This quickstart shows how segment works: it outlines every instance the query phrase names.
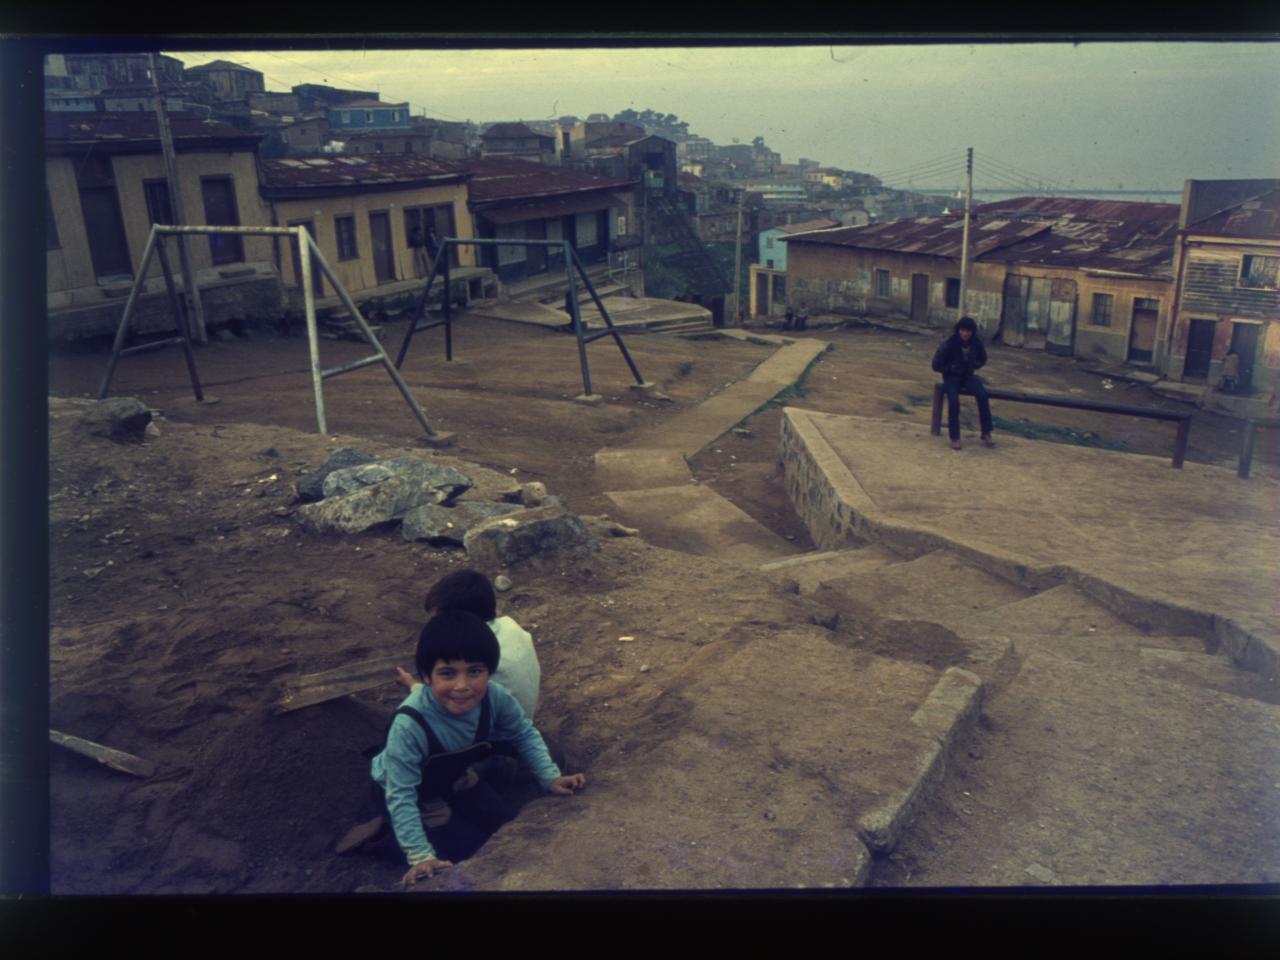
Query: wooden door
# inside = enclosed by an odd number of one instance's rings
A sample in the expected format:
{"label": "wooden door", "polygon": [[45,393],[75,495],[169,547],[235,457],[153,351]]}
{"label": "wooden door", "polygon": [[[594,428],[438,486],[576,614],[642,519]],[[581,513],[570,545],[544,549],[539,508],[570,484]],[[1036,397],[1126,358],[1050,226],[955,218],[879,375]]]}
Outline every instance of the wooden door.
{"label": "wooden door", "polygon": [[[527,271],[530,276],[546,273],[548,269],[547,248],[542,246],[528,246],[526,250],[526,259]],[[540,219],[526,222],[526,238],[530,240],[547,240],[546,220]]]}
{"label": "wooden door", "polygon": [[1187,348],[1182,379],[1207,379],[1212,355],[1215,335],[1216,321],[1205,319],[1193,319],[1190,323]]}
{"label": "wooden door", "polygon": [[928,274],[912,274],[910,313],[910,319],[912,323],[923,324],[927,322],[928,308]]}
{"label": "wooden door", "polygon": [[1077,290],[1076,281],[1069,279],[1053,279],[1051,285],[1048,325],[1045,348],[1047,352],[1069,356],[1073,354],[1074,348]]}
{"label": "wooden door", "polygon": [[768,316],[771,312],[771,307],[768,294],[769,290],[768,276],[764,274],[757,274],[756,281],[756,294],[755,311],[756,315]]}
{"label": "wooden door", "polygon": [[122,219],[115,186],[80,188],[80,198],[95,276],[100,279],[113,276],[132,277],[132,271]]}
{"label": "wooden door", "polygon": [[1150,364],[1153,359],[1158,313],[1158,301],[1141,298],[1135,298],[1130,332],[1128,362]]}
{"label": "wooden door", "polygon": [[1005,279],[1002,307],[1001,334],[1002,342],[1014,346],[1022,347],[1026,339],[1027,305],[1031,278],[1010,274]]}
{"label": "wooden door", "polygon": [[370,223],[372,250],[375,270],[375,277],[377,285],[394,282],[396,278],[391,238],[391,232],[389,215],[385,212],[370,213]]}
{"label": "wooden door", "polygon": [[[324,280],[314,253],[311,257],[312,286],[314,295],[318,298],[324,296]],[[295,286],[301,289],[302,276],[299,252],[299,244],[293,240],[288,241],[291,252]],[[315,229],[313,221],[309,220],[288,221],[288,227],[304,226],[311,238],[315,238]]]}
{"label": "wooden door", "polygon": [[1239,360],[1237,393],[1247,394],[1252,392],[1252,381],[1259,334],[1261,326],[1257,324],[1237,322],[1233,324],[1232,340],[1230,350],[1238,355]]}

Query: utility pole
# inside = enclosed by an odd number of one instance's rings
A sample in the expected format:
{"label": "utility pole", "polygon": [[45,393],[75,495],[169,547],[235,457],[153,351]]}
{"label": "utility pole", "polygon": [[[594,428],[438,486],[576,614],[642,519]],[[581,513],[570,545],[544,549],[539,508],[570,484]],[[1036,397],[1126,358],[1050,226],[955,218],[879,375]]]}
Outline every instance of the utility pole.
{"label": "utility pole", "polygon": [[733,309],[729,325],[737,327],[740,308],[740,289],[742,246],[743,207],[746,189],[740,189],[738,195],[735,258],[734,283],[732,299]]}
{"label": "utility pole", "polygon": [[973,147],[967,148],[965,206],[962,237],[962,248],[959,305],[961,317],[966,315],[966,302],[968,283],[969,253],[969,245],[972,199]]}
{"label": "utility pole", "polygon": [[[161,142],[166,168],[170,211],[175,221],[174,225],[185,225],[186,221],[178,179],[174,146],[163,95],[160,88],[158,63],[156,53],[149,54],[153,86],[156,97],[156,112]],[[176,238],[183,281],[183,292],[192,329],[187,332],[194,339],[201,343],[208,342],[202,305],[195,283],[195,275],[185,237],[179,234]],[[182,322],[180,316],[174,322]]]}

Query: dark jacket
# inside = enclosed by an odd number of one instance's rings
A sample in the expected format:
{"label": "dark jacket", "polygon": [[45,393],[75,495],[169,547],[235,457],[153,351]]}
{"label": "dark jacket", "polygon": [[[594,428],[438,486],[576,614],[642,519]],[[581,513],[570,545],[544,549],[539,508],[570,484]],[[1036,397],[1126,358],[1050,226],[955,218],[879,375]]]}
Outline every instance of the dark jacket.
{"label": "dark jacket", "polygon": [[932,360],[932,369],[943,375],[944,379],[962,379],[972,374],[987,363],[987,354],[984,346],[976,334],[971,338],[968,360],[964,358],[963,343],[958,334],[953,334],[939,345]]}

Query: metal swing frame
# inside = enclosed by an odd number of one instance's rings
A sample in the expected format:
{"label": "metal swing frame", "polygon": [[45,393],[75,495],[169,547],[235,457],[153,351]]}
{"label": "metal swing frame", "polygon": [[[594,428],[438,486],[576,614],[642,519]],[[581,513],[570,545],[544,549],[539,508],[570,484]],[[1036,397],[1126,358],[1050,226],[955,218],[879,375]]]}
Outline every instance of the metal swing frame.
{"label": "metal swing frame", "polygon": [[[450,288],[450,263],[448,254],[451,245],[496,246],[529,246],[559,247],[563,251],[568,288],[572,327],[577,341],[585,397],[593,396],[586,350],[586,344],[607,336],[613,337],[638,386],[649,388],[626,347],[619,330],[614,324],[570,241],[504,239],[466,239],[446,237],[442,238],[399,350],[395,363],[396,369],[402,366],[414,334],[441,326],[445,326],[445,352],[447,361],[452,361],[452,292]],[[579,303],[575,269],[606,325],[605,329],[588,333],[584,329]],[[438,274],[443,280],[443,317],[423,323],[432,285]]]}
{"label": "metal swing frame", "polygon": [[[293,238],[297,243],[300,278],[303,294],[318,430],[323,435],[328,433],[322,383],[325,379],[381,362],[429,439],[438,436],[398,371],[399,363],[393,364],[350,295],[327,262],[305,227],[250,227],[153,225],[116,334],[112,351],[98,395],[99,400],[106,397],[119,357],[171,345],[182,345],[196,400],[204,400],[191,343],[186,306],[175,285],[165,248],[165,236],[212,235],[267,236]],[[360,328],[364,336],[376,352],[362,359],[326,369],[321,367],[316,312],[316,301],[312,284],[312,257]],[[132,317],[153,256],[158,256],[179,335],[126,348],[124,344]]]}

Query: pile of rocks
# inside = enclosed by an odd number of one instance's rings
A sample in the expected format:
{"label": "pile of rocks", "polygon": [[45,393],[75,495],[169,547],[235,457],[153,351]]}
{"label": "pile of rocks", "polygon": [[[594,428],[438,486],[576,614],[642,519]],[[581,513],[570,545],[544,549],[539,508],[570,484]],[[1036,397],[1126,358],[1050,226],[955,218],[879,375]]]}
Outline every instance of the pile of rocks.
{"label": "pile of rocks", "polygon": [[562,497],[549,495],[542,483],[526,483],[503,493],[499,500],[458,499],[474,486],[471,478],[454,467],[410,456],[379,460],[349,447],[332,452],[318,469],[298,479],[298,498],[306,502],[293,515],[306,531],[317,534],[351,534],[398,523],[402,539],[444,548],[464,547],[475,563],[492,569],[584,558],[600,548],[580,517],[570,512]]}

